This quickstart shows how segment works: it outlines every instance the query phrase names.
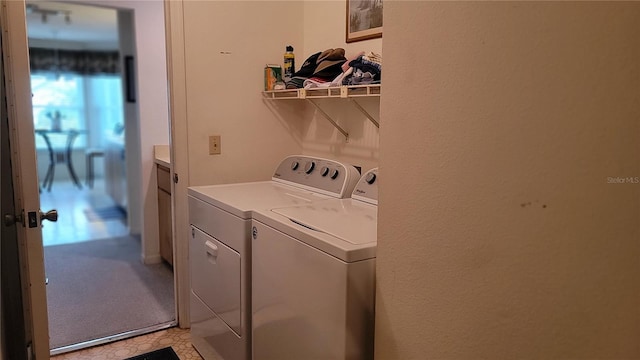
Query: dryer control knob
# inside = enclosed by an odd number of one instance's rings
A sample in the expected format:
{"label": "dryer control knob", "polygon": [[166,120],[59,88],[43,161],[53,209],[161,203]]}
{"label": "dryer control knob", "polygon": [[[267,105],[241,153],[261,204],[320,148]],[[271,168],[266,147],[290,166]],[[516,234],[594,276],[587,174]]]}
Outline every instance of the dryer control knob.
{"label": "dryer control knob", "polygon": [[330,177],[331,179],[335,180],[339,175],[339,171],[338,169],[334,169],[331,174]]}
{"label": "dryer control knob", "polygon": [[291,165],[291,170],[293,170],[294,171],[298,169],[299,165],[299,163],[297,161],[293,161]]}
{"label": "dryer control knob", "polygon": [[315,168],[315,162],[313,161],[309,161],[311,162],[307,162],[305,168],[305,173],[308,174],[312,173]]}
{"label": "dryer control knob", "polygon": [[365,181],[369,184],[373,184],[376,180],[377,177],[375,173],[370,173],[366,175]]}
{"label": "dryer control knob", "polygon": [[326,177],[329,173],[329,168],[325,166],[321,168],[321,175],[322,177]]}

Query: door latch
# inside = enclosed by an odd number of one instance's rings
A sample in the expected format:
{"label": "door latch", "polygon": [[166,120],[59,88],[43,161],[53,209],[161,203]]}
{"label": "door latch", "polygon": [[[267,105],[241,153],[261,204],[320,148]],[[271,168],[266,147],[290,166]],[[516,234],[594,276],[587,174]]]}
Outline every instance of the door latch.
{"label": "door latch", "polygon": [[12,214],[5,214],[4,217],[4,222],[5,226],[11,226],[16,224],[17,223],[23,223],[24,218],[23,217],[23,213],[22,213],[14,215]]}
{"label": "door latch", "polygon": [[34,211],[27,213],[28,221],[28,227],[30,228],[34,228],[38,226],[38,220],[37,213]]}

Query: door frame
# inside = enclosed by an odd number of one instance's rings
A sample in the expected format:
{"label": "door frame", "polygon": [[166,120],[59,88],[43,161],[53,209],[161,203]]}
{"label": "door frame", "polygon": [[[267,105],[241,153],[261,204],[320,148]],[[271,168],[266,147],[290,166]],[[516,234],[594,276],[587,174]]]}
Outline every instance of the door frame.
{"label": "door frame", "polygon": [[183,1],[165,1],[165,35],[167,58],[167,74],[169,98],[170,144],[171,177],[172,181],[173,244],[174,274],[177,317],[179,328],[190,328],[190,273],[188,260],[190,227],[188,217],[187,189],[190,183],[189,177],[187,144],[188,144],[187,128],[186,67],[184,49],[184,28]]}

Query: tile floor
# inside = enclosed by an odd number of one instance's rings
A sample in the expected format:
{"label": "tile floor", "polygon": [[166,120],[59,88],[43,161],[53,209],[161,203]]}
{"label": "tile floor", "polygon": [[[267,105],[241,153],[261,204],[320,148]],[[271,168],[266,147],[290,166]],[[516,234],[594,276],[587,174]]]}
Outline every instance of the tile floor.
{"label": "tile floor", "polygon": [[58,221],[54,223],[44,222],[42,229],[44,246],[58,245],[128,235],[126,219],[117,219],[102,221],[89,221],[84,210],[113,206],[114,202],[106,192],[103,179],[96,179],[95,186],[91,189],[84,184],[82,189],[77,188],[71,181],[55,181],[50,192],[44,189],[40,194],[40,203],[42,211],[54,209],[58,211]]}
{"label": "tile floor", "polygon": [[53,360],[120,360],[124,359],[166,347],[171,346],[181,360],[202,360],[197,351],[191,346],[189,329],[172,328],[144,335],[99,346],[59,355],[50,358]]}

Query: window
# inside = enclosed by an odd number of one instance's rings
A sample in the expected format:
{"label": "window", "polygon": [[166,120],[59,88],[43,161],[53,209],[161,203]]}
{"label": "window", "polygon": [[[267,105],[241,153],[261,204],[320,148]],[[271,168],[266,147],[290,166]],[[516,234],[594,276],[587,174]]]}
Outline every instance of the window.
{"label": "window", "polygon": [[[35,129],[51,129],[55,127],[55,118],[59,113],[60,125],[61,130],[78,130],[85,131],[86,136],[78,136],[73,148],[83,148],[89,146],[102,146],[101,140],[113,133],[113,129],[123,122],[121,78],[116,75],[85,76],[77,74],[63,74],[58,76],[51,73],[31,74],[31,79],[34,125]],[[66,145],[66,136],[51,135],[50,138],[54,149],[63,149]],[[46,149],[46,145],[42,137],[36,136],[36,149]]]}
{"label": "window", "polygon": [[95,75],[85,77],[85,110],[88,115],[87,117],[90,121],[88,125],[89,134],[87,138],[91,147],[105,147],[104,140],[114,136],[121,136],[123,124],[123,105],[122,82],[120,76],[110,75]]}

